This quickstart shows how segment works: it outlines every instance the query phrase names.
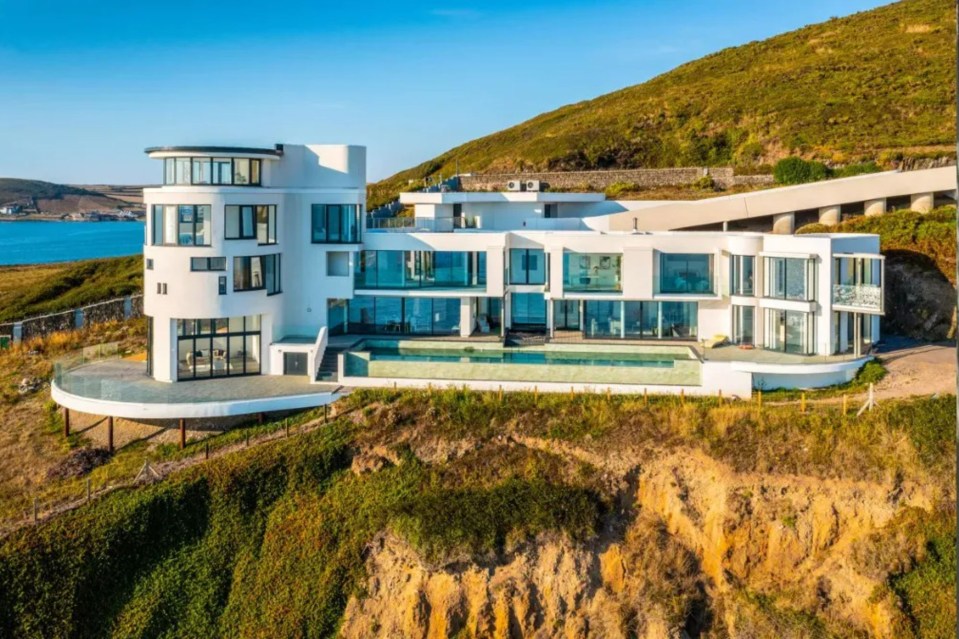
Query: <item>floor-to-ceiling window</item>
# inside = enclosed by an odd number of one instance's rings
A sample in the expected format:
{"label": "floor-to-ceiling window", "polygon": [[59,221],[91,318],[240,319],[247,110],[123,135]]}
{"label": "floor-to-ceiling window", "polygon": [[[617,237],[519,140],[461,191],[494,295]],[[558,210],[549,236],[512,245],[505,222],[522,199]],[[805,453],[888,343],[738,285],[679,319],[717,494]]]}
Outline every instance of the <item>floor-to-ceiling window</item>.
{"label": "floor-to-ceiling window", "polygon": [[765,314],[764,337],[764,348],[795,354],[815,354],[815,326],[813,314],[800,311],[790,311],[779,309],[766,309]]}
{"label": "floor-to-ceiling window", "polygon": [[732,305],[732,340],[734,344],[754,345],[754,322],[755,308],[751,306]]}
{"label": "floor-to-ceiling window", "polygon": [[733,255],[730,258],[730,295],[750,296],[754,295],[755,256]]}
{"label": "floor-to-ceiling window", "polygon": [[622,254],[576,253],[566,251],[563,255],[564,290],[569,291],[615,292],[621,291],[621,268]]}
{"label": "floor-to-ceiling window", "polygon": [[834,311],[831,341],[832,352],[836,354],[845,354],[856,353],[861,355],[869,352],[874,341],[873,330],[873,315],[861,313],[842,311]]}
{"label": "floor-to-ceiling window", "polygon": [[474,313],[476,324],[476,330],[484,334],[496,334],[500,333],[502,325],[502,317],[503,307],[501,298],[493,297],[478,297],[473,300],[474,306]]}
{"label": "floor-to-ceiling window", "polygon": [[151,224],[152,229],[151,240],[151,245],[184,246],[210,246],[212,237],[211,210],[210,205],[153,205],[151,212],[152,219]]}
{"label": "floor-to-ceiling window", "polygon": [[697,338],[698,333],[698,302],[619,301],[599,300],[583,300],[583,333],[585,337],[604,338],[688,340]]}
{"label": "floor-to-ceiling window", "polygon": [[206,319],[177,319],[178,380],[198,379],[256,374],[260,373],[260,316],[241,316],[228,318]]}
{"label": "floor-to-ceiling window", "polygon": [[618,301],[600,300],[585,300],[584,305],[584,333],[586,337],[597,338],[622,338],[622,303]]}
{"label": "floor-to-ceiling window", "polygon": [[509,256],[508,283],[516,285],[540,285],[546,283],[546,257],[543,249],[510,249]]}
{"label": "floor-to-ceiling window", "polygon": [[379,250],[375,251],[360,251],[354,274],[354,287],[358,289],[458,288],[480,287],[486,285],[486,252],[451,252]]}
{"label": "floor-to-ceiling window", "polygon": [[459,333],[460,321],[460,298],[441,298],[370,296],[358,295],[348,302],[347,332],[354,333],[448,335]]}
{"label": "floor-to-ceiling window", "polygon": [[814,301],[816,297],[816,269],[814,260],[805,258],[764,257],[764,296],[768,298],[804,301]]}
{"label": "floor-to-ceiling window", "polygon": [[524,329],[533,330],[545,329],[547,321],[547,303],[542,293],[512,293],[510,309],[511,313],[511,328],[520,330]]}
{"label": "floor-to-ceiling window", "polygon": [[348,301],[344,299],[329,299],[327,306],[327,322],[329,335],[344,335],[347,331],[347,317]]}
{"label": "floor-to-ceiling window", "polygon": [[554,300],[554,306],[553,325],[556,330],[580,330],[581,326],[580,309],[580,300]]}
{"label": "floor-to-ceiling window", "polygon": [[713,259],[712,254],[683,254],[661,253],[660,258],[659,283],[659,292],[666,294],[709,294],[713,292],[713,279],[712,275]]}

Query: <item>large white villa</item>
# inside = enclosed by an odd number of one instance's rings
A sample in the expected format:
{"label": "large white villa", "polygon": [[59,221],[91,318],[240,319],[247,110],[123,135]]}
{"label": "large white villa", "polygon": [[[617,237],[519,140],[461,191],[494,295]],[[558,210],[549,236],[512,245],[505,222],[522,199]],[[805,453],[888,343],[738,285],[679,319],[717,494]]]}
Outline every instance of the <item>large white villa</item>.
{"label": "large white villa", "polygon": [[[365,148],[355,145],[283,145],[272,148],[210,147],[157,147],[146,151],[163,165],[163,186],[143,190],[146,212],[144,311],[150,328],[147,362],[135,371],[116,362],[79,368],[56,378],[52,394],[61,405],[83,411],[129,417],[186,417],[226,415],[318,405],[332,400],[340,386],[464,386],[486,388],[747,395],[755,388],[824,386],[849,380],[868,357],[883,313],[883,260],[877,235],[778,234],[743,231],[646,231],[664,225],[650,212],[665,205],[664,214],[682,218],[683,204],[707,212],[710,203],[610,202],[602,194],[547,192],[533,182],[496,193],[441,191],[404,193],[400,200],[416,212],[411,216],[376,218],[367,215]],[[803,207],[836,208],[844,204],[833,180],[817,202],[814,185],[804,185]],[[924,184],[920,197],[934,197],[934,189]],[[851,178],[857,198],[865,182]],[[783,211],[769,213],[781,226]]]}

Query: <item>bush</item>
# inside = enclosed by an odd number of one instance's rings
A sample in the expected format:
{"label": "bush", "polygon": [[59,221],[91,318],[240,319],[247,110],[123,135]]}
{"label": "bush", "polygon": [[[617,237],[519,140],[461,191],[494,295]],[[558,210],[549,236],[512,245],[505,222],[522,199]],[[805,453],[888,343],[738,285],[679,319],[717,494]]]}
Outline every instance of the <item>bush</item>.
{"label": "bush", "polygon": [[830,176],[830,169],[824,164],[817,161],[808,161],[794,156],[783,159],[776,163],[773,173],[775,181],[779,184],[788,185],[799,184],[824,180]]}
{"label": "bush", "polygon": [[833,171],[833,177],[842,178],[871,173],[881,172],[883,170],[874,160],[866,162],[848,165]]}

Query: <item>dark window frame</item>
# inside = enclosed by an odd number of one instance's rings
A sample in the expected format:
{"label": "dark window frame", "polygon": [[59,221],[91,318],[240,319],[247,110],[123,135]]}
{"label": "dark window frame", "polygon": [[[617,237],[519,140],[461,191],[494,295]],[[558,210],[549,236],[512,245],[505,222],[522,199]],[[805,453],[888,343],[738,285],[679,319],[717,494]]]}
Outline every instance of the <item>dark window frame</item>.
{"label": "dark window frame", "polygon": [[[311,244],[358,244],[362,243],[364,216],[363,206],[359,204],[345,203],[339,204],[311,203]],[[332,207],[350,207],[354,209],[353,220],[353,227],[355,231],[355,236],[348,239],[343,239],[344,228],[340,227],[338,233],[338,239],[330,239],[330,211]],[[320,215],[323,220],[323,238],[318,238],[317,231],[318,227],[317,220]]]}
{"label": "dark window frame", "polygon": [[[226,356],[227,360],[226,375],[214,375],[215,369],[211,366],[209,375],[199,376],[196,371],[198,362],[194,360],[192,377],[181,377],[178,366],[177,381],[189,381],[258,375],[262,374],[263,365],[262,356],[262,323],[252,321],[256,316],[241,316],[243,320],[243,328],[237,332],[229,330],[230,320],[239,318],[187,319],[177,318],[175,332],[177,347],[177,358],[179,358],[180,341],[188,340],[192,342],[192,351],[195,353],[207,346],[212,354],[214,338],[226,339],[228,344]],[[229,345],[231,337],[242,337],[245,351],[246,337],[256,336],[260,338],[258,344],[260,351],[259,368],[255,371],[248,371],[246,358],[242,360],[243,364],[242,372],[230,374],[230,360]],[[219,332],[215,329],[223,323],[228,329],[224,332]],[[187,332],[187,322],[191,323],[192,331]],[[202,326],[208,326],[211,330],[201,331]],[[254,323],[260,323],[259,327],[253,328]]]}
{"label": "dark window frame", "polygon": [[[164,158],[163,185],[212,186],[221,186],[258,187],[262,186],[262,158],[245,158],[218,156],[195,157],[191,156],[174,156]],[[229,181],[214,181],[213,160],[230,160]],[[250,161],[249,172],[249,182],[245,184],[236,184],[236,160]],[[176,176],[176,165],[178,161],[189,160],[190,165],[189,176],[189,181],[177,181]],[[198,181],[194,178],[195,174],[194,163],[204,163],[208,164],[209,177],[207,181]]]}
{"label": "dark window frame", "polygon": [[[267,291],[268,296],[282,294],[281,261],[281,253],[274,254],[250,256],[234,256],[233,261],[233,292]],[[252,285],[252,262],[255,258],[261,260],[260,266],[261,278],[260,285],[243,288],[238,288],[241,279],[237,277],[237,271],[248,271]],[[271,287],[268,282],[267,261],[271,257],[274,262],[274,272],[273,281],[276,287]],[[237,264],[246,264],[246,267],[237,268]]]}
{"label": "dark window frame", "polygon": [[[236,204],[224,206],[224,239],[232,241],[239,240],[257,240],[258,246],[270,246],[278,244],[278,227],[277,204]],[[271,238],[270,229],[272,228],[272,241],[261,242],[259,236],[259,226],[258,213],[260,208],[265,208],[267,217],[267,238]],[[236,209],[238,235],[233,236],[229,235],[229,225],[226,220],[231,213],[230,209]],[[251,225],[249,234],[244,234],[243,221],[243,208],[251,208]]]}
{"label": "dark window frame", "polygon": [[[153,204],[149,212],[150,236],[150,246],[205,247],[210,247],[212,243],[212,206],[208,204]],[[158,242],[156,237],[157,225],[157,210],[161,210],[161,220],[160,231],[165,234],[166,224],[165,216],[163,212],[166,207],[174,207],[176,217],[176,235],[174,243],[164,242]],[[180,227],[181,223],[180,216],[182,207],[192,207],[192,222],[185,222],[192,225],[192,231],[190,235],[195,241],[188,244],[180,243]],[[199,217],[198,210],[204,206],[208,214],[204,219],[204,224],[210,227],[209,242],[201,244],[195,242],[197,235],[197,224]]]}
{"label": "dark window frame", "polygon": [[[213,257],[191,257],[191,272],[226,272],[226,257],[215,256]],[[213,260],[222,260],[222,268],[213,268]],[[206,266],[205,268],[197,268],[197,260],[201,260],[205,262]]]}

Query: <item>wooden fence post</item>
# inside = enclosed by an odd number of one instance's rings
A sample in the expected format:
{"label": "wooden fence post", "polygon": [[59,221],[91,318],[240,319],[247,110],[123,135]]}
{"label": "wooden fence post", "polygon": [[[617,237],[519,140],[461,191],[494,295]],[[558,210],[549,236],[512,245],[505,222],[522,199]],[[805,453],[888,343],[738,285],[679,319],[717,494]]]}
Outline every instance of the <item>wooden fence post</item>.
{"label": "wooden fence post", "polygon": [[644,387],[643,392],[643,397],[644,407],[648,407],[649,402],[648,397],[648,388]]}
{"label": "wooden fence post", "polygon": [[760,412],[762,411],[762,389],[757,390],[757,406]]}
{"label": "wooden fence post", "polygon": [[801,413],[805,413],[806,411],[806,396],[805,392],[801,392]]}
{"label": "wooden fence post", "polygon": [[63,407],[63,431],[64,437],[69,437],[71,431],[70,416],[70,411],[68,407]]}
{"label": "wooden fence post", "polygon": [[179,427],[179,446],[182,451],[186,445],[186,437],[185,420],[184,418],[180,418],[178,423]]}
{"label": "wooden fence post", "polygon": [[108,440],[108,450],[112,455],[115,451],[114,442],[114,416],[108,416],[108,434],[107,432]]}

